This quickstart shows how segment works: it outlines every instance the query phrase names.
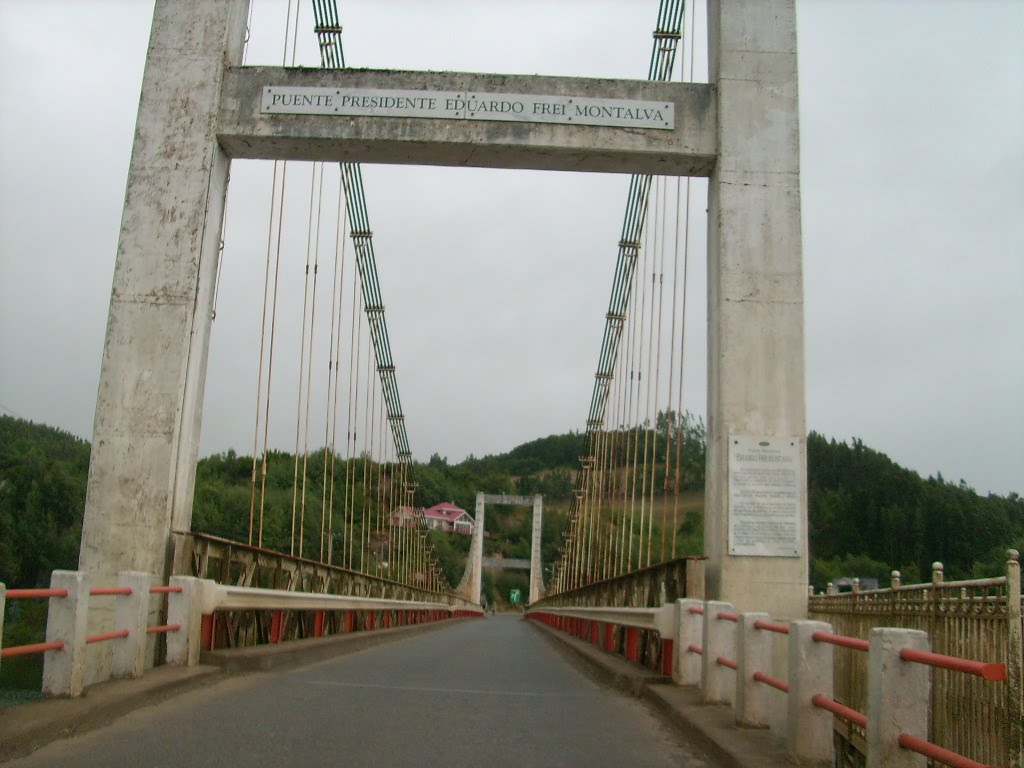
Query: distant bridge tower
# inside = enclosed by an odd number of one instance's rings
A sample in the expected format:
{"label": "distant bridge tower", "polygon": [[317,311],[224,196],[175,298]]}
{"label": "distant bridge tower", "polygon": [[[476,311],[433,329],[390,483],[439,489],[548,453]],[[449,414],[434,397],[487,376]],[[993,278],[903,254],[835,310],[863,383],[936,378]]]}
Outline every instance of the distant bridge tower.
{"label": "distant bridge tower", "polygon": [[532,525],[530,571],[528,602],[532,603],[543,595],[544,589],[541,567],[541,533],[543,509],[543,498],[540,494],[532,496],[494,495],[477,492],[475,511],[476,516],[469,556],[463,576],[457,589],[457,594],[480,605],[482,586],[484,521],[487,504],[494,504],[532,507]]}

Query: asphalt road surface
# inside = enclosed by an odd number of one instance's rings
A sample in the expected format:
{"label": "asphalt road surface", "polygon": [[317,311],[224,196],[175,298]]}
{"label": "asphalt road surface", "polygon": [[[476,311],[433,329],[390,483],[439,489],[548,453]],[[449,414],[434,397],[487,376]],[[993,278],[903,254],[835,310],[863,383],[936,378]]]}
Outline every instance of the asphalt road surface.
{"label": "asphalt road surface", "polygon": [[41,766],[127,768],[269,766],[429,766],[499,768],[503,766],[672,766],[676,768],[712,768],[710,760],[685,743],[641,702],[596,683],[536,629],[513,615],[465,622],[296,670],[250,675],[192,691],[135,712],[102,729],[50,745],[10,765],[24,768]]}

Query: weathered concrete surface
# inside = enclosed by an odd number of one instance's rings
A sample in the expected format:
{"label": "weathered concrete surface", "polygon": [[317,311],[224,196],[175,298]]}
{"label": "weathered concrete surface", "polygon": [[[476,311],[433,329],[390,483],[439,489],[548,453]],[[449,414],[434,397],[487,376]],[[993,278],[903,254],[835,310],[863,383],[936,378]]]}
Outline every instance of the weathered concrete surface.
{"label": "weathered concrete surface", "polygon": [[[717,91],[717,133],[718,161],[709,183],[708,250],[708,413],[705,534],[707,597],[732,602],[741,612],[764,611],[778,621],[806,617],[808,565],[806,545],[806,448],[802,258],[800,202],[796,27],[794,0],[709,0],[709,40],[710,78]],[[728,555],[728,441],[730,434],[783,436],[798,441],[802,554],[796,557],[740,557]]]}
{"label": "weathered concrete surface", "polygon": [[[234,67],[227,71],[216,133],[225,152],[233,158],[288,159],[378,163],[708,176],[716,160],[714,89],[704,84],[660,83],[646,81],[489,74],[363,70],[325,70],[266,67]],[[664,101],[675,105],[675,130],[385,117],[353,117],[263,114],[259,111],[264,86],[355,88],[483,92],[501,94],[575,95],[600,98]]]}
{"label": "weathered concrete surface", "polygon": [[[217,144],[214,130],[224,64],[241,61],[248,0],[158,0],[155,8],[121,226],[97,400],[79,565],[97,586],[113,586],[119,571],[142,571],[166,578],[172,529],[189,529],[190,523],[213,299],[229,161]],[[109,664],[109,643],[90,646],[90,680],[102,679]],[[89,626],[98,631],[111,625],[112,610],[97,611]]]}
{"label": "weathered concrete surface", "polygon": [[541,495],[535,495],[533,499],[533,514],[531,534],[531,547],[530,570],[528,603],[531,604],[540,599],[544,592],[541,552],[542,524],[543,520],[543,500]]}
{"label": "weathered concrete surface", "polygon": [[924,631],[898,628],[876,628],[871,630],[868,662],[867,747],[866,768],[925,768],[928,762],[925,757],[899,746],[899,738],[902,732],[926,739],[929,729],[929,706],[931,699],[931,669],[924,664],[902,661],[899,653],[904,647],[920,651],[930,651],[929,635]]}
{"label": "weathered concrete surface", "polygon": [[485,509],[484,494],[476,493],[474,524],[469,554],[463,576],[455,591],[457,595],[476,605],[480,605],[482,587],[483,539],[485,523]]}

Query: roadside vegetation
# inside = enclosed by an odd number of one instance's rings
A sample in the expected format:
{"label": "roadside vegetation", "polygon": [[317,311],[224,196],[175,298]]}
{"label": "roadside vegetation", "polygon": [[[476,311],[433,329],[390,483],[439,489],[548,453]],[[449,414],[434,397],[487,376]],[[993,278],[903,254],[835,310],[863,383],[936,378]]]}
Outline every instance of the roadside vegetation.
{"label": "roadside vegetation", "polygon": [[[1018,493],[979,495],[963,481],[951,482],[939,475],[923,478],[856,439],[847,444],[812,432],[808,438],[810,580],[818,590],[838,576],[875,577],[887,585],[890,571],[898,568],[905,584],[927,579],[932,561],[943,561],[948,579],[1001,575],[1008,546],[1024,550],[1024,499]],[[90,451],[88,442],[59,429],[0,415],[0,580],[10,588],[46,586],[51,570],[76,568]],[[542,559],[547,567],[554,561],[570,504],[574,474],[587,449],[585,433],[572,432],[535,439],[505,453],[453,463],[436,454],[414,468],[419,506],[450,500],[473,514],[476,492],[545,496]],[[246,542],[252,498],[252,458],[229,452],[201,459],[197,468],[192,529]],[[675,535],[678,555],[702,553],[704,461],[703,424],[688,415],[682,432],[680,497],[655,495],[652,550],[657,561],[663,537],[667,546],[674,531],[660,527],[678,509]],[[295,456],[277,451],[269,455],[264,513],[264,547],[287,551],[290,541]],[[530,558],[530,508],[487,506],[485,551],[489,556]],[[325,460],[323,449],[307,458],[309,496],[304,551],[316,557],[320,546],[320,521]],[[359,499],[364,481],[372,485],[381,469],[364,458],[333,457],[333,487],[336,511],[345,497],[346,472]],[[456,585],[461,577],[469,547],[469,536],[434,533],[430,537],[447,578]],[[45,612],[11,603],[4,628],[4,644],[31,642],[38,637]],[[508,571],[485,575],[484,590],[490,601],[503,602],[514,587],[526,594],[527,574]],[[0,667],[0,687],[17,687],[28,674],[11,660]],[[663,488],[664,466],[656,465],[654,488]],[[663,432],[666,416],[662,414],[649,436]],[[378,502],[371,498],[366,507],[371,513]]]}

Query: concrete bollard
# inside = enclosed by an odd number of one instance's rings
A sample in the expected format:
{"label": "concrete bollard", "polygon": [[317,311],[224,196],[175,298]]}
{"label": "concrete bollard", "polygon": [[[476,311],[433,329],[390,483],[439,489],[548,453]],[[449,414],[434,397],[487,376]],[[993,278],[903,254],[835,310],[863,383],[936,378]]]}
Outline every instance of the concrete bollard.
{"label": "concrete bollard", "polygon": [[129,630],[129,637],[113,641],[111,664],[111,677],[116,678],[138,678],[144,674],[147,640],[147,628],[150,599],[149,589],[154,581],[154,575],[142,572],[126,571],[119,573],[117,583],[118,587],[129,587],[133,592],[129,595],[119,595],[115,597],[114,622],[114,630]]}
{"label": "concrete bollard", "polygon": [[764,683],[754,680],[753,675],[757,672],[772,675],[772,636],[770,632],[758,629],[753,625],[757,621],[770,621],[770,616],[766,613],[742,613],[737,628],[737,660],[739,668],[736,675],[736,692],[735,697],[736,719],[739,724],[755,727],[766,727],[769,722],[769,687]]}
{"label": "concrete bollard", "polygon": [[928,763],[924,756],[900,747],[898,741],[901,732],[927,739],[928,735],[928,713],[930,697],[930,669],[927,665],[902,660],[899,656],[901,649],[908,648],[925,651],[930,649],[927,632],[898,628],[878,628],[872,630],[869,637],[867,726],[866,730],[867,746],[866,767],[871,768],[922,768]]}
{"label": "concrete bollard", "polygon": [[167,634],[166,664],[171,665],[183,665],[192,666],[198,663],[202,645],[203,592],[207,581],[193,577],[174,576],[169,579],[169,586],[182,588],[181,593],[168,593],[168,624],[179,624],[181,629]]}
{"label": "concrete bollard", "polygon": [[51,598],[49,602],[46,635],[46,642],[64,642],[64,649],[45,651],[42,687],[43,696],[80,696],[84,687],[87,620],[89,597],[89,578],[86,573],[73,571],[54,571],[51,576],[50,589],[68,590],[66,598]]}
{"label": "concrete bollard", "polygon": [[699,646],[702,641],[702,615],[690,613],[690,607],[703,607],[703,601],[695,599],[677,599],[676,604],[676,640],[673,650],[673,663],[672,680],[679,685],[700,685],[700,656],[689,650],[690,644]]}
{"label": "concrete bollard", "polygon": [[732,703],[735,693],[735,671],[718,663],[716,659],[720,656],[735,660],[736,652],[736,630],[737,626],[735,622],[718,618],[719,613],[735,613],[735,608],[729,603],[718,601],[707,601],[704,606],[702,641],[703,646],[701,684],[701,698],[706,703]]}
{"label": "concrete bollard", "polygon": [[167,664],[171,665],[192,667],[199,664],[199,656],[203,648],[203,615],[213,612],[212,597],[216,584],[208,579],[197,579],[193,577],[170,577],[169,587],[181,587],[181,592],[172,592],[167,595],[167,623],[180,625],[181,629],[176,632],[167,632]]}
{"label": "concrete bollard", "polygon": [[790,622],[789,647],[789,685],[787,721],[787,746],[791,755],[798,760],[832,765],[834,759],[833,716],[831,712],[817,707],[812,703],[812,697],[819,693],[828,698],[833,698],[833,646],[829,643],[813,641],[812,636],[817,631],[832,633],[832,627],[828,623],[802,620]]}

